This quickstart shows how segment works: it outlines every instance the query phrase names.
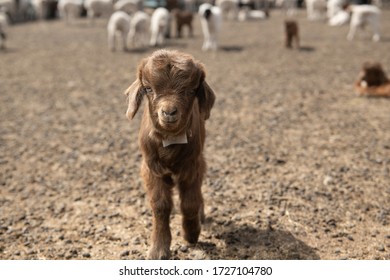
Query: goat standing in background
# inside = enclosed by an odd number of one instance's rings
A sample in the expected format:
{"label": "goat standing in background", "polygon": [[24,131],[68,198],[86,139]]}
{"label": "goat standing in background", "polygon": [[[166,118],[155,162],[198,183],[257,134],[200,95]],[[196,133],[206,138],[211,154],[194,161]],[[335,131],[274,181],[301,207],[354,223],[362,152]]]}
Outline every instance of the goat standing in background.
{"label": "goat standing in background", "polygon": [[107,28],[108,34],[108,44],[109,48],[111,51],[115,51],[115,45],[116,38],[118,35],[121,37],[122,43],[122,47],[123,51],[127,51],[127,39],[130,28],[131,17],[126,13],[122,11],[115,11],[111,16],[109,20]]}
{"label": "goat standing in background", "polygon": [[204,36],[204,40],[202,48],[203,51],[212,50],[217,50],[218,46],[218,34],[220,31],[222,20],[221,10],[219,7],[206,3],[199,6],[199,12],[202,30]]}
{"label": "goat standing in background", "polygon": [[292,43],[294,39],[295,42],[295,46],[298,50],[300,48],[299,37],[299,30],[298,23],[294,20],[286,20],[285,23],[285,37],[286,39],[285,44],[287,48],[292,48]]}

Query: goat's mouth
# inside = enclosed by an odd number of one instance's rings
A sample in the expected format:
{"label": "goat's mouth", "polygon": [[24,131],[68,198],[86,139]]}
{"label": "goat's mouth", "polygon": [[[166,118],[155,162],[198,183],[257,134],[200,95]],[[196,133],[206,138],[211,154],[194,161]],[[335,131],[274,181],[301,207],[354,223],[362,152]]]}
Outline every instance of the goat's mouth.
{"label": "goat's mouth", "polygon": [[169,131],[174,130],[178,127],[180,123],[179,119],[159,119],[159,123],[162,128]]}
{"label": "goat's mouth", "polygon": [[179,131],[183,125],[182,120],[179,118],[159,118],[158,121],[158,125],[161,131],[162,131],[165,133],[169,133],[169,134],[173,133],[173,134],[177,133],[178,129]]}
{"label": "goat's mouth", "polygon": [[174,124],[178,122],[178,119],[161,119],[160,122],[162,124],[168,124],[166,125]]}

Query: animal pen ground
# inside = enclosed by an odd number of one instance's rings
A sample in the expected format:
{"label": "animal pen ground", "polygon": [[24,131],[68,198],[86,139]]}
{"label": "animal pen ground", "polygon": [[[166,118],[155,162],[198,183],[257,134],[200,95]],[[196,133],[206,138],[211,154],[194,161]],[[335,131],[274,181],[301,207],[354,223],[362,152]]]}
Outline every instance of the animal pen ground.
{"label": "animal pen ground", "polygon": [[[353,85],[363,62],[370,60],[379,61],[390,74],[390,9],[383,9],[381,19],[382,41],[373,43],[368,29],[352,42],[346,40],[348,26],[330,27],[323,22],[309,22],[303,9],[298,12],[302,49],[285,49],[283,29],[284,15],[279,10],[272,11],[269,20],[239,22],[225,20],[220,36],[220,47],[217,53],[200,51],[203,39],[198,16],[194,19],[195,37],[167,40],[167,48],[188,52],[206,65],[207,80],[216,93],[217,99],[208,121],[205,153],[208,169],[203,188],[207,218],[196,247],[187,246],[181,235],[181,217],[178,206],[171,217],[173,259],[390,259],[390,100],[383,98],[363,98],[354,94]],[[109,53],[107,45],[106,19],[99,19],[94,27],[84,18],[68,26],[61,21],[42,21],[11,26],[8,33],[8,49],[0,54],[0,259],[145,259],[150,240],[151,215],[139,173],[140,155],[137,142],[140,114],[130,123],[125,116],[127,104],[123,93],[134,79],[138,62],[154,50]]]}

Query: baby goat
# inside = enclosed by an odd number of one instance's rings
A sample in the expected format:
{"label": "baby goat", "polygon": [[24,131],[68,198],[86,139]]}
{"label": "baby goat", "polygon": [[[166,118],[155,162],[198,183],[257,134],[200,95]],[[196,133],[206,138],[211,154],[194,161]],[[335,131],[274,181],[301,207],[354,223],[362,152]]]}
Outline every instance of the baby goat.
{"label": "baby goat", "polygon": [[58,8],[60,16],[65,19],[66,23],[67,24],[68,24],[74,19],[80,16],[82,10],[83,4],[82,0],[59,0],[58,4]]}
{"label": "baby goat", "polygon": [[202,48],[203,51],[212,50],[217,50],[218,44],[218,34],[220,30],[222,22],[221,10],[219,7],[206,3],[199,6],[199,12],[202,30],[204,36],[204,40]]}
{"label": "baby goat", "polygon": [[5,43],[6,41],[6,29],[8,25],[7,15],[4,8],[0,7],[0,49],[5,49],[6,47]]}
{"label": "baby goat", "polygon": [[131,20],[130,27],[130,29],[127,40],[128,40],[128,45],[134,47],[144,47],[148,44],[148,40],[150,23],[150,16],[146,13],[142,11],[139,11],[135,12]]}
{"label": "baby goat", "polygon": [[119,34],[122,40],[122,47],[123,51],[127,51],[127,38],[130,28],[131,17],[126,13],[122,11],[115,11],[111,16],[109,20],[107,28],[108,34],[108,44],[109,48],[111,51],[115,51],[115,46],[116,36]]}
{"label": "baby goat", "polygon": [[380,63],[373,63],[367,62],[363,64],[363,65],[358,78],[355,84],[355,89],[357,93],[362,96],[383,97],[390,97],[390,82],[383,69]]}
{"label": "baby goat", "polygon": [[295,41],[295,45],[298,50],[300,46],[299,41],[299,32],[298,23],[294,20],[286,20],[285,23],[285,33],[286,41],[285,43],[287,48],[292,48],[292,44],[293,40]]}
{"label": "baby goat", "polygon": [[153,13],[151,18],[150,29],[151,33],[150,46],[160,46],[164,44],[164,36],[167,34],[169,26],[168,27],[169,22],[169,18],[170,16],[169,11],[165,8],[161,7],[156,9]]}
{"label": "baby goat", "polygon": [[209,118],[215,99],[215,94],[205,80],[205,70],[203,65],[191,56],[177,51],[159,50],[140,62],[138,69],[137,78],[126,91],[128,102],[127,117],[132,120],[145,98],[146,102],[139,132],[139,143],[142,155],[141,172],[153,213],[153,219],[151,247],[148,254],[149,259],[168,259],[170,255],[171,234],[169,222],[173,206],[172,195],[172,188],[177,187],[180,195],[183,218],[182,223],[184,239],[191,244],[197,243],[201,228],[201,220],[204,220],[204,208],[201,187],[206,168],[203,152],[205,137],[205,121]]}
{"label": "baby goat", "polygon": [[350,5],[347,9],[352,12],[349,31],[347,38],[349,40],[353,40],[355,33],[358,28],[362,28],[369,24],[373,30],[374,36],[373,34],[372,40],[376,42],[380,40],[380,35],[379,31],[380,25],[380,9],[373,5]]}
{"label": "baby goat", "polygon": [[177,37],[180,38],[181,38],[182,34],[182,29],[184,26],[188,26],[189,32],[189,36],[192,37],[193,37],[193,28],[192,24],[193,18],[193,13],[189,11],[182,11],[178,9],[175,9],[171,12],[174,17],[175,17],[176,21]]}

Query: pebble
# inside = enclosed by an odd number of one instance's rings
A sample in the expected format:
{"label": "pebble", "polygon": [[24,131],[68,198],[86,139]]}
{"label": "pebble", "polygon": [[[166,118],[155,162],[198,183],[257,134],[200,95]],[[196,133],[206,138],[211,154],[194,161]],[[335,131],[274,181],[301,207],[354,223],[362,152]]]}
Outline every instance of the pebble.
{"label": "pebble", "polygon": [[133,239],[132,242],[133,245],[140,245],[141,243],[140,239],[141,238],[137,237]]}
{"label": "pebble", "polygon": [[204,252],[199,250],[196,250],[192,252],[191,255],[192,259],[197,260],[205,260],[206,258],[206,256]]}
{"label": "pebble", "polygon": [[181,246],[179,249],[180,251],[184,253],[188,252],[188,247],[184,245],[185,246]]}
{"label": "pebble", "polygon": [[385,251],[385,247],[383,245],[379,245],[377,248],[378,251],[383,252]]}
{"label": "pebble", "polygon": [[328,175],[326,176],[325,177],[323,181],[323,184],[326,186],[330,185],[330,183],[331,185],[333,181],[333,177],[332,177]]}
{"label": "pebble", "polygon": [[91,254],[89,253],[83,253],[83,257],[86,258],[90,258],[91,256]]}
{"label": "pebble", "polygon": [[127,250],[123,251],[120,255],[122,257],[124,257],[129,256],[130,252],[129,250]]}

